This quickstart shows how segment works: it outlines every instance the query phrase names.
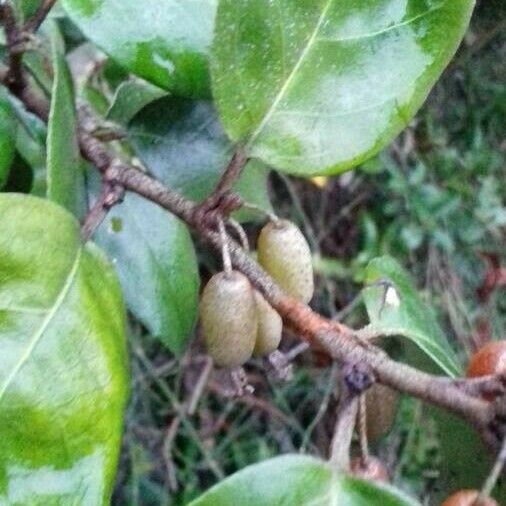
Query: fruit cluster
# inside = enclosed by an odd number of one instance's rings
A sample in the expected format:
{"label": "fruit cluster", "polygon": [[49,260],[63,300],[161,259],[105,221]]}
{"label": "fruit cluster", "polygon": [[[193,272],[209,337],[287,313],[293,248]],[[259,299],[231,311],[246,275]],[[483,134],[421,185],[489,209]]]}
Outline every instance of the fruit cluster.
{"label": "fruit cluster", "polygon": [[[200,312],[203,336],[209,354],[217,365],[223,367],[236,367],[242,365],[253,355],[260,356],[270,354],[278,348],[282,334],[282,319],[266,300],[260,292],[254,289],[248,279],[238,271],[216,273],[203,290],[200,306]],[[259,236],[257,250],[259,263],[287,294],[292,296],[307,304],[313,296],[314,286],[311,252],[306,240],[299,229],[291,222],[284,220],[269,221],[263,228]]]}
{"label": "fruit cluster", "polygon": [[[259,291],[253,288],[249,280],[241,272],[230,270],[213,275],[203,290],[200,307],[200,313],[204,340],[209,354],[217,366],[230,368],[241,366],[254,355],[261,356],[269,354],[277,349],[281,340],[283,323],[280,316]],[[313,296],[314,284],[311,252],[306,240],[299,229],[291,222],[284,220],[273,220],[266,224],[260,232],[257,245],[258,262],[286,293],[307,304]],[[365,393],[365,405],[367,438],[371,440],[379,439],[389,432],[394,422],[397,406],[397,393],[382,385],[376,384]],[[467,371],[468,378],[484,376],[506,372],[506,341],[488,343],[471,358]],[[388,470],[378,458],[361,456],[351,460],[350,473],[359,478],[376,481],[389,481]],[[485,506],[497,506],[496,502],[489,497],[481,497],[477,490],[460,490],[445,500],[442,506],[469,506],[477,504]]]}

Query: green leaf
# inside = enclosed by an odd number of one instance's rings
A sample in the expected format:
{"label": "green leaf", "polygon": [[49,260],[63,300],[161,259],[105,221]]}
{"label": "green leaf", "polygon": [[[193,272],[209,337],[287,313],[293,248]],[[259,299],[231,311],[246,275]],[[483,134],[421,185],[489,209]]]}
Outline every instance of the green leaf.
{"label": "green leaf", "polygon": [[[45,197],[47,193],[46,163],[47,159],[46,149],[47,129],[45,123],[36,116],[26,110],[22,104],[17,98],[10,96],[9,98],[18,122],[16,142],[16,149],[23,162],[27,164],[31,170],[31,180],[30,187],[27,191],[37,196]],[[22,181],[26,180],[23,176]],[[12,189],[9,191],[18,191]]]}
{"label": "green leaf", "polygon": [[130,79],[119,86],[116,92],[111,105],[106,115],[107,119],[122,125],[127,125],[137,113],[150,103],[165,96],[167,92],[145,81],[138,79]]}
{"label": "green leaf", "polygon": [[249,153],[277,169],[302,176],[337,173],[360,163],[378,151],[396,136],[416,112],[454,53],[469,22],[474,0],[358,0],[351,3],[341,0],[220,0],[218,8],[211,62],[213,92],[226,131],[233,140],[245,143]]}
{"label": "green leaf", "polygon": [[0,199],[0,369],[0,504],[24,505],[75,504],[109,505],[119,450],[123,416],[128,384],[124,310],[119,285],[112,268],[98,248],[91,244],[82,246],[78,221],[62,208],[46,200],[20,194],[1,194]]}
{"label": "green leaf", "polygon": [[106,220],[96,233],[95,239],[113,261],[118,273],[128,307],[152,334],[160,339],[172,352],[177,354],[181,352],[189,339],[195,322],[198,304],[199,277],[198,268],[194,247],[188,231],[185,225],[160,207],[134,194],[127,194],[123,203],[115,207],[109,212]]}
{"label": "green leaf", "polygon": [[[456,355],[439,325],[431,309],[421,298],[417,293],[409,276],[404,270],[393,258],[385,256],[374,259],[368,265],[366,271],[366,281],[370,286],[363,290],[364,299],[371,324],[371,329],[380,332],[384,335],[400,335],[412,340],[419,347],[450,376],[458,376],[462,374],[462,370]],[[391,286],[385,286],[385,282]]]}
{"label": "green leaf", "polygon": [[19,12],[22,14],[25,19],[33,15],[36,11],[40,4],[42,0],[14,0],[14,4]]}
{"label": "green leaf", "polygon": [[16,120],[12,110],[12,107],[3,91],[0,95],[0,188],[2,187],[6,180],[15,155],[16,129]]}
{"label": "green leaf", "polygon": [[[448,490],[456,490],[467,488],[481,489],[494,463],[494,460],[474,429],[466,422],[453,415],[434,408],[429,408],[437,423],[442,456],[441,476],[438,481],[444,483],[443,492],[438,499],[442,501]],[[506,504],[506,483],[502,480],[497,485],[492,494],[499,504]]]}
{"label": "green leaf", "polygon": [[165,0],[161,2],[157,0],[75,0],[64,0],[63,4],[68,14],[88,38],[99,46],[119,63],[134,73],[158,86],[183,96],[209,96],[208,53],[211,43],[217,0]]}
{"label": "green leaf", "polygon": [[[222,129],[214,109],[208,101],[192,101],[185,99],[166,97],[151,104],[141,111],[130,124],[129,135],[137,155],[154,176],[168,186],[180,192],[185,196],[197,201],[203,200],[212,190],[231,157],[233,148]],[[235,187],[243,200],[267,210],[271,209],[266,182],[269,171],[259,162],[249,163]],[[241,212],[240,219],[252,218],[250,213]]]}
{"label": "green leaf", "polygon": [[53,62],[54,78],[48,124],[47,145],[47,194],[49,199],[61,205],[78,217],[83,216],[86,208],[85,203],[84,176],[82,168],[77,135],[76,116],[72,78],[68,69],[62,49],[62,41],[55,25],[52,35]]}
{"label": "green leaf", "polygon": [[335,474],[327,463],[307,456],[289,455],[272,459],[246,468],[219,483],[188,506],[262,506],[285,505],[310,506],[368,506],[375,504],[385,506],[415,506],[419,503],[390,487]]}

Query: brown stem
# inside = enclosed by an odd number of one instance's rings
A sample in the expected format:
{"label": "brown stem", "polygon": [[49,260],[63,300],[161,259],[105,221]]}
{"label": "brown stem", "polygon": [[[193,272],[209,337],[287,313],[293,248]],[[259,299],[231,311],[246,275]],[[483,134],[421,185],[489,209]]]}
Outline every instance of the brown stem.
{"label": "brown stem", "polygon": [[[440,378],[424,373],[404,364],[393,361],[380,349],[355,338],[353,330],[339,323],[330,321],[315,313],[308,307],[283,293],[280,289],[252,258],[247,255],[236,242],[229,240],[229,249],[234,267],[244,273],[283,318],[285,324],[309,343],[323,348],[334,358],[340,362],[364,363],[370,367],[378,382],[436,405],[450,410],[463,417],[484,432],[489,429],[488,424],[493,421],[494,413],[490,403],[467,394],[460,387],[448,382],[447,378]],[[196,221],[197,205],[187,200],[133,167],[116,165],[107,170],[107,177],[111,180],[167,209],[191,226],[210,244],[220,252],[221,240],[220,234]]]}
{"label": "brown stem", "polygon": [[84,220],[81,230],[81,234],[84,241],[88,241],[95,231],[105,218],[108,212],[113,206],[122,201],[124,194],[124,190],[122,186],[111,184],[110,182],[104,181],[101,188],[100,194],[97,200],[89,211]]}
{"label": "brown stem", "polygon": [[6,78],[8,87],[17,95],[26,84],[25,77],[23,73],[22,64],[23,52],[19,49],[22,42],[21,37],[21,32],[17,23],[13,7],[10,2],[3,2],[0,6],[0,19],[4,27],[6,41],[8,60],[8,70]]}
{"label": "brown stem", "polygon": [[360,442],[362,465],[365,467],[369,459],[369,448],[367,432],[367,413],[366,398],[366,394],[362,394],[360,398],[359,410],[358,419],[358,425]]}
{"label": "brown stem", "polygon": [[[497,448],[504,437],[506,422],[506,410],[501,402],[491,403],[471,395],[459,384],[421,372],[407,365],[393,361],[380,349],[358,338],[355,331],[344,325],[324,318],[305,305],[285,294],[250,256],[234,241],[228,238],[230,254],[233,266],[247,276],[254,285],[283,318],[285,325],[310,344],[324,350],[339,363],[361,364],[370,371],[375,380],[394,389],[451,411],[467,420],[477,428],[487,442]],[[186,199],[134,167],[120,162],[104,148],[103,144],[91,135],[90,130],[93,120],[86,108],[79,108],[79,138],[82,155],[100,171],[105,181],[122,187],[146,198],[171,212],[195,230],[197,234],[217,250],[221,250],[222,242],[219,232],[206,220],[202,220],[202,207]],[[48,107],[36,98],[27,85],[20,89],[16,87],[9,87],[24,103],[28,109],[46,120]],[[214,193],[219,194],[227,191],[245,163],[244,155],[239,153],[232,160],[224,175],[224,182],[219,184]],[[223,216],[219,208],[217,217]]]}
{"label": "brown stem", "polygon": [[40,27],[55,4],[57,0],[43,0],[40,4],[33,16],[27,20],[22,30],[29,33],[33,33],[37,31],[39,27]]}
{"label": "brown stem", "polygon": [[214,208],[220,201],[223,197],[231,191],[234,184],[240,175],[242,170],[247,162],[247,158],[241,148],[237,148],[233,154],[231,160],[225,169],[212,193],[207,197],[201,205],[202,209],[208,210]]}
{"label": "brown stem", "polygon": [[345,381],[341,381],[341,387],[335,427],[331,445],[330,462],[334,469],[343,472],[348,472],[350,465],[350,449],[356,420],[359,407],[359,396],[347,386]]}

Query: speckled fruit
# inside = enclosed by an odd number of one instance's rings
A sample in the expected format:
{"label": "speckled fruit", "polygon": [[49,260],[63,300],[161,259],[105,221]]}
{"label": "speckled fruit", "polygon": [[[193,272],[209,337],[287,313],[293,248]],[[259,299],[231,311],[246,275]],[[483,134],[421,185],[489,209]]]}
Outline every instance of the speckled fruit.
{"label": "speckled fruit", "polygon": [[236,367],[245,363],[252,355],[254,349],[257,332],[257,307],[252,287],[247,278],[239,272],[234,271],[230,274],[220,273],[213,276],[203,290],[200,305],[200,312],[203,336],[209,354],[214,360],[216,365],[223,367]]}
{"label": "speckled fruit", "polygon": [[475,502],[479,494],[479,492],[475,490],[462,490],[453,494],[444,501],[441,506],[499,506],[497,502],[491,498],[487,498],[475,504]]}
{"label": "speckled fruit", "polygon": [[373,441],[377,440],[387,434],[390,430],[394,422],[397,410],[397,405],[398,397],[396,392],[384,385],[376,384],[366,391],[366,412],[367,434],[369,440]]}
{"label": "speckled fruit", "polygon": [[479,377],[493,374],[506,373],[506,340],[494,341],[486,344],[471,357],[467,370],[467,377]]}
{"label": "speckled fruit", "polygon": [[374,457],[368,457],[367,461],[364,463],[362,457],[356,457],[350,461],[350,471],[353,476],[367,480],[385,482],[389,482],[389,477],[388,472],[384,464],[378,459]]}
{"label": "speckled fruit", "polygon": [[276,222],[270,222],[264,226],[259,236],[257,248],[259,262],[262,266],[273,278],[286,293],[305,303],[310,301],[314,292],[314,284],[311,252],[308,243],[297,226],[286,220],[280,220]]}
{"label": "speckled fruit", "polygon": [[255,356],[260,356],[267,355],[275,351],[279,346],[281,340],[283,324],[280,315],[276,312],[259,292],[255,290],[254,294],[257,307],[258,328],[254,352]]}

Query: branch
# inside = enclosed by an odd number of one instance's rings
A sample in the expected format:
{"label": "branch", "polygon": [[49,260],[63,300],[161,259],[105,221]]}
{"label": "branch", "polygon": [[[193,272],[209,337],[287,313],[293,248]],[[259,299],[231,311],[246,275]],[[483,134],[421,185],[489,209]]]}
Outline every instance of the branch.
{"label": "branch", "polygon": [[26,82],[22,66],[23,51],[22,48],[22,33],[17,23],[13,7],[10,2],[4,2],[0,4],[0,19],[4,27],[8,60],[8,69],[6,77],[6,83],[9,88],[15,94],[19,93],[21,89],[25,87]]}
{"label": "branch", "polygon": [[347,472],[350,466],[350,448],[357,417],[359,406],[359,397],[356,392],[346,383],[345,374],[342,374],[340,384],[340,396],[337,411],[336,423],[331,444],[330,461],[333,467],[338,471]]}
{"label": "branch", "polygon": [[[354,330],[338,322],[328,320],[314,312],[307,306],[286,295],[248,254],[234,241],[227,237],[232,262],[235,268],[242,272],[278,312],[282,316],[284,324],[309,344],[324,350],[339,363],[362,364],[378,382],[432,404],[449,410],[470,422],[491,446],[498,448],[503,439],[506,428],[506,408],[503,397],[493,403],[471,395],[459,384],[454,384],[446,378],[433,376],[417,370],[407,365],[391,360],[384,351],[358,337]],[[79,138],[82,155],[100,171],[104,180],[140,195],[169,211],[194,229],[197,234],[218,251],[223,247],[220,235],[216,230],[217,220],[222,217],[220,208],[206,212],[208,219],[204,220],[201,206],[183,197],[136,168],[117,159],[86,128],[93,120],[87,108],[79,107]],[[27,87],[16,95],[23,101],[28,109],[43,118],[47,118],[47,104],[33,103],[33,95]],[[228,172],[234,174],[240,171],[241,164],[233,162]],[[229,178],[225,176],[226,183],[220,184],[217,194],[229,189]]]}
{"label": "branch", "polygon": [[119,203],[123,200],[124,192],[123,186],[114,185],[107,181],[103,181],[98,199],[93,205],[84,220],[81,230],[81,234],[84,241],[88,241],[95,231],[105,218],[109,210],[115,205]]}
{"label": "branch", "polygon": [[38,8],[32,17],[27,20],[23,28],[24,32],[33,33],[37,31],[39,27],[40,27],[55,4],[57,0],[43,0],[40,4]]}
{"label": "branch", "polygon": [[212,193],[208,196],[200,206],[201,210],[205,213],[219,206],[223,206],[222,201],[231,191],[235,182],[241,174],[242,170],[247,162],[247,158],[241,148],[236,148],[229,163],[225,169]]}

